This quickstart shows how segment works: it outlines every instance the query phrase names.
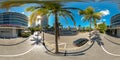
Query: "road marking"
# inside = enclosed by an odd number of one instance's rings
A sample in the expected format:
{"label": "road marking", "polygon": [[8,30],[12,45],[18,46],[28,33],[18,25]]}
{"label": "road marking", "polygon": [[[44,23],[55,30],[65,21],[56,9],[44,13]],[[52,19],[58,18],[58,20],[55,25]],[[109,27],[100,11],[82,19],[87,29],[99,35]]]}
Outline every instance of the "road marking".
{"label": "road marking", "polygon": [[[120,56],[119,54],[114,54],[106,50],[102,44],[100,42],[101,46],[99,47],[101,47],[103,51],[110,55],[115,56]],[[106,38],[103,36],[102,36],[102,37]]]}
{"label": "road marking", "polygon": [[105,52],[110,55],[115,56],[120,56],[119,54],[114,54],[107,51],[103,46],[102,44],[101,47],[103,50]]}

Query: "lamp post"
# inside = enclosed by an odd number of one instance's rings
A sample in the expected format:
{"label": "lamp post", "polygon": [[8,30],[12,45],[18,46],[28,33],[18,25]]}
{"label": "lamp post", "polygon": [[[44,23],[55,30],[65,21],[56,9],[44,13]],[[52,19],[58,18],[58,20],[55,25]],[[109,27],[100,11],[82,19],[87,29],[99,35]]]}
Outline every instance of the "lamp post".
{"label": "lamp post", "polygon": [[44,28],[42,28],[43,36],[43,43],[44,41]]}

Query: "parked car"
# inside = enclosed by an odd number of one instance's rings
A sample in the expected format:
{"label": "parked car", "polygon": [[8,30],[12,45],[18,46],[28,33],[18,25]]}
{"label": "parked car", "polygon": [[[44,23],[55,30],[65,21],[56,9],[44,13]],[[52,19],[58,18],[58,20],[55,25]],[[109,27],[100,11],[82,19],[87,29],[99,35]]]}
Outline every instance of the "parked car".
{"label": "parked car", "polygon": [[73,44],[78,47],[79,47],[83,45],[88,42],[88,39],[86,38],[80,38],[80,39],[73,41]]}

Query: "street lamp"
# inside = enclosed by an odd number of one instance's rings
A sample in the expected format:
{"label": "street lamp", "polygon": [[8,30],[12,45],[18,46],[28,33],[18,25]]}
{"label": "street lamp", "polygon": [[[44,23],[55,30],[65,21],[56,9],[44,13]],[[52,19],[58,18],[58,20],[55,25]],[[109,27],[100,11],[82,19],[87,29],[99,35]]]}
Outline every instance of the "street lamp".
{"label": "street lamp", "polygon": [[44,29],[42,27],[43,37],[43,43],[44,41]]}

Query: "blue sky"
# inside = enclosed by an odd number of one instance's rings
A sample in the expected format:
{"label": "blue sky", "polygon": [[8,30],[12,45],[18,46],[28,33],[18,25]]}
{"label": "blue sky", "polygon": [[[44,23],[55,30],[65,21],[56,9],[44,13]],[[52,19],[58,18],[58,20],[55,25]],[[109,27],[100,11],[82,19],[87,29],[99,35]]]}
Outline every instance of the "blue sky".
{"label": "blue sky", "polygon": [[[109,11],[109,14],[108,14],[104,16],[101,17],[103,18],[99,21],[97,22],[100,22],[104,20],[105,22],[106,20],[107,25],[110,25],[110,20],[113,15],[120,13],[120,9],[118,8],[118,4],[117,3],[109,2],[70,2],[66,3],[66,6],[70,7],[74,7],[79,8],[84,10],[85,9],[89,6],[93,7],[93,9],[94,7],[96,12],[103,11],[107,11],[105,10]],[[82,16],[78,15],[78,11],[71,11],[74,12],[74,18],[76,22],[76,26],[81,25],[82,27],[89,26],[89,22],[84,22],[81,20]],[[19,7],[14,7],[10,9],[10,11],[22,13],[22,12],[26,13],[24,14],[28,16],[32,13],[28,12],[25,12],[25,8],[33,5],[37,5],[35,4],[28,4],[30,5],[26,5]],[[68,24],[66,24],[66,21],[61,17],[60,16],[59,21],[64,27],[65,27],[69,26],[74,27],[74,25],[72,21],[71,22],[70,18],[66,18],[68,19]],[[49,24],[52,26],[54,22],[54,17],[52,14],[49,18]],[[5,9],[0,9],[0,12],[5,12]]]}

